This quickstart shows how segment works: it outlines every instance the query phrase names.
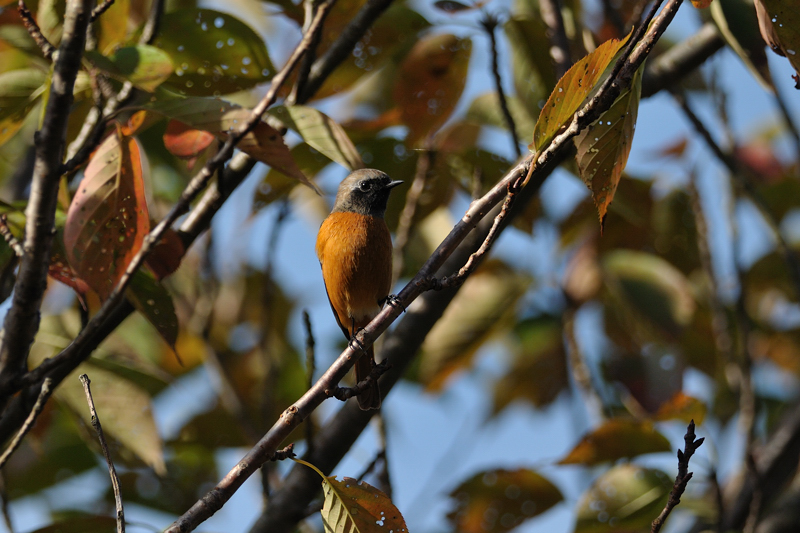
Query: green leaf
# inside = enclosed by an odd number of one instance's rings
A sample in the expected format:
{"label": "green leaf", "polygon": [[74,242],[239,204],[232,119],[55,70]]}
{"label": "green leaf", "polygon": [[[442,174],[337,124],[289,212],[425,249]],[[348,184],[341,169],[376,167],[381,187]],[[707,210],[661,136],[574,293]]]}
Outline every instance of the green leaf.
{"label": "green leaf", "polygon": [[152,92],[171,76],[173,68],[172,62],[168,54],[162,50],[153,46],[145,45],[136,45],[116,49],[111,55],[107,57],[95,51],[86,52],[86,57],[100,69],[115,78],[129,81],[142,90]]}
{"label": "green leaf", "polygon": [[184,8],[164,15],[160,26],[164,29],[154,44],[170,55],[176,70],[167,83],[183,94],[202,96],[220,95],[248,89],[271,78],[275,71],[262,38],[242,21],[228,14],[208,9]]}
{"label": "green leaf", "polygon": [[560,490],[546,478],[534,471],[526,469],[516,470],[491,470],[479,473],[463,483],[451,493],[450,497],[456,501],[455,509],[447,515],[455,531],[463,533],[502,533],[512,530],[529,519],[543,513],[564,499]]}
{"label": "green leaf", "polygon": [[654,255],[646,253],[627,250],[618,250],[607,253],[602,262],[607,287],[615,300],[611,305],[622,303],[634,320],[644,319],[668,335],[677,335],[681,329],[690,323],[696,307],[696,303],[689,283],[683,274],[668,262]]}
{"label": "green leaf", "polygon": [[87,284],[105,300],[121,277],[133,257],[140,249],[145,236],[151,230],[144,190],[144,157],[135,138],[126,138],[117,130],[107,137],[93,155],[86,169],[69,209],[64,230],[64,243],[70,265]]}
{"label": "green leaf", "polygon": [[563,325],[557,317],[544,316],[526,320],[515,326],[514,337],[517,342],[510,367],[507,372],[494,386],[494,413],[498,412],[515,400],[521,399],[528,401],[537,407],[542,407],[554,401],[558,394],[568,386],[569,380],[566,355],[563,339]]}
{"label": "green leaf", "polygon": [[126,297],[134,306],[156,329],[167,344],[174,350],[179,331],[178,322],[172,298],[166,289],[150,274],[140,269],[134,275],[126,292]]}
{"label": "green leaf", "polygon": [[577,509],[577,521],[574,533],[613,533],[623,531],[649,531],[651,523],[663,507],[674,482],[662,471],[631,465],[622,465],[613,468],[597,479],[589,490],[582,496]]}
{"label": "green leaf", "polygon": [[[78,378],[80,374],[86,373],[91,380],[91,390],[105,434],[114,438],[160,475],[166,472],[162,446],[153,415],[150,397],[148,393],[133,383],[115,374],[92,365],[84,364],[68,376],[57,389],[55,395],[81,417],[88,426],[92,422],[83,387]],[[93,431],[88,438],[97,438]]]}
{"label": "green leaf", "polygon": [[534,130],[533,139],[533,148],[537,152],[547,145],[563,126],[571,120],[574,114],[578,110],[595,87],[614,58],[630,37],[630,33],[625,39],[621,40],[612,39],[603,43],[591,53],[574,64],[557,83],[540,114]]}
{"label": "green leaf", "polygon": [[580,176],[592,193],[592,197],[597,210],[602,229],[608,207],[612,201],[631,149],[639,105],[643,65],[635,74],[630,88],[622,93],[608,110],[601,115],[598,120],[580,132],[574,139],[577,148],[576,159]]}
{"label": "green leaf", "polygon": [[420,380],[431,390],[440,390],[451,373],[469,365],[477,349],[498,329],[510,326],[516,304],[524,294],[531,281],[529,277],[516,272],[500,261],[494,260],[485,263],[467,279],[453,301],[425,339],[422,349],[419,373]]}
{"label": "green leaf", "polygon": [[[250,118],[251,110],[219,99],[192,97],[180,97],[176,98],[164,98],[143,107],[184,123],[193,128],[210,132],[222,140],[227,140],[229,134],[239,128]],[[297,165],[279,132],[261,120],[238,144],[237,148],[258,160],[301,182],[319,193],[318,189],[303,173]]]}
{"label": "green leaf", "polygon": [[[548,53],[542,53],[550,48],[550,41],[547,35],[547,28],[538,13],[534,15],[514,15],[506,23],[504,27],[511,46],[513,77],[515,92],[526,112],[532,117],[538,116],[542,102],[556,84],[555,68]],[[531,138],[528,133],[524,138]]]}
{"label": "green leaf", "polygon": [[625,458],[631,458],[642,454],[671,451],[670,442],[654,428],[651,423],[625,419],[611,419],[582,437],[581,441],[571,450],[567,456],[560,460],[558,464],[579,464],[590,466]]}
{"label": "green leaf", "polygon": [[[496,91],[480,95],[473,100],[466,114],[466,119],[485,125],[506,129],[506,124]],[[509,111],[515,123],[518,139],[526,139],[532,137],[535,121],[528,112],[520,98],[506,95]]]}
{"label": "green leaf", "polygon": [[268,113],[277,118],[299,134],[306,143],[330,159],[340,164],[349,170],[353,170],[364,167],[361,157],[345,131],[337,122],[321,112],[311,107],[295,105],[296,106],[277,106],[270,109]]}
{"label": "green leaf", "polygon": [[[271,168],[255,192],[254,199],[255,210],[286,196],[299,182],[287,176],[275,168]],[[330,160],[305,143],[299,143],[290,149],[291,156],[304,175],[315,175],[330,164]]]}
{"label": "green leaf", "polygon": [[47,73],[38,68],[24,68],[0,73],[0,146],[6,143],[22,126],[27,115],[39,101],[46,89]]}
{"label": "green leaf", "polygon": [[753,3],[746,0],[718,0],[711,3],[710,10],[713,19],[724,39],[737,55],[755,78],[766,89],[774,94],[775,90],[769,68],[763,40],[759,32],[757,14]]}

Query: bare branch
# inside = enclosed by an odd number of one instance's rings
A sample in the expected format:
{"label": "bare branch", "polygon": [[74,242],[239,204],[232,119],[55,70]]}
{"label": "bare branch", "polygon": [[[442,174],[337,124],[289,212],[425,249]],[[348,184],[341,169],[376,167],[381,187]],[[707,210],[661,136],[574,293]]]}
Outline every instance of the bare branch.
{"label": "bare branch", "polygon": [[393,254],[393,267],[392,280],[397,281],[404,268],[404,253],[409,239],[417,208],[422,194],[429,180],[433,159],[435,155],[430,146],[425,146],[420,153],[417,162],[414,179],[406,195],[406,200],[399,219],[394,241]]}
{"label": "bare branch", "polygon": [[492,59],[492,72],[503,118],[510,133],[514,152],[519,159],[522,155],[519,139],[517,133],[515,122],[509,110],[507,101],[503,87],[499,67],[499,56],[495,31],[498,24],[498,20],[488,14],[481,20],[481,24],[490,39],[490,48]]}
{"label": "bare branch", "polygon": [[117,533],[125,533],[125,525],[124,512],[121,495],[119,479],[108,448],[90,389],[90,380],[86,374],[83,374],[78,377],[82,383],[91,415],[91,423],[97,434],[100,445],[108,466],[115,501],[116,513]]}
{"label": "bare branch", "polygon": [[32,14],[23,0],[19,0],[18,5],[18,11],[25,27],[28,32],[42,52],[46,60],[51,60],[56,49],[42,33]]}
{"label": "bare branch", "polygon": [[652,523],[651,528],[651,533],[658,533],[672,510],[680,503],[680,499],[693,475],[693,473],[688,471],[689,462],[692,456],[695,452],[704,442],[704,438],[696,439],[694,421],[692,420],[688,426],[685,436],[684,435],[685,446],[683,452],[679,449],[677,453],[678,461],[678,473],[675,479],[674,486],[670,493],[668,501],[661,513]]}
{"label": "bare branch", "polygon": [[113,5],[115,0],[104,0],[92,10],[90,21],[93,22],[100,16],[104,13]]}
{"label": "bare branch", "polygon": [[33,426],[37,418],[42,411],[48,398],[49,398],[52,392],[52,379],[46,378],[43,382],[39,395],[30,413],[17,434],[0,458],[0,470],[4,467],[10,457],[13,453],[20,445],[24,437],[30,430]]}

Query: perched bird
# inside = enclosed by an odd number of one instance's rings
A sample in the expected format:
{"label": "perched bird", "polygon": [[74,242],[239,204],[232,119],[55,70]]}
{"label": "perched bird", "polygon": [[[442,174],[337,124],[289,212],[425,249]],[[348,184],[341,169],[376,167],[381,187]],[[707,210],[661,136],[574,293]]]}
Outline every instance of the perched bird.
{"label": "perched bird", "polygon": [[[332,211],[322,224],[317,237],[316,248],[329,301],[337,322],[348,341],[379,313],[389,294],[392,278],[392,246],[390,233],[384,220],[384,216],[390,191],[403,181],[393,181],[386,173],[373,169],[360,169],[349,174],[340,184]],[[371,386],[357,397],[360,408],[366,410],[380,408],[381,394],[376,380]],[[366,379],[374,365],[374,350],[372,346],[355,362],[356,382]]]}

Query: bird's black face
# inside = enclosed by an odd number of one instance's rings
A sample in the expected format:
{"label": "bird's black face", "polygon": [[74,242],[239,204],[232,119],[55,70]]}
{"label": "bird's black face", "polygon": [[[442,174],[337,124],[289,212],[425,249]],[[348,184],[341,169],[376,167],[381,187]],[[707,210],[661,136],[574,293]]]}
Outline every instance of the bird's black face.
{"label": "bird's black face", "polygon": [[362,169],[352,173],[341,183],[333,211],[354,212],[365,215],[383,217],[391,190],[403,181],[392,181],[388,175],[380,171],[372,169]]}

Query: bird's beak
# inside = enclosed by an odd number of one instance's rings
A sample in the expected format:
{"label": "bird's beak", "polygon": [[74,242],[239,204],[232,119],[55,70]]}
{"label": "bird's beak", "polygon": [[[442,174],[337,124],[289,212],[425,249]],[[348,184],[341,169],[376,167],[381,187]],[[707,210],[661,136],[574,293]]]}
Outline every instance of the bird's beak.
{"label": "bird's beak", "polygon": [[401,180],[397,180],[395,181],[391,181],[386,187],[387,189],[391,189],[399,185],[403,184],[403,181]]}

